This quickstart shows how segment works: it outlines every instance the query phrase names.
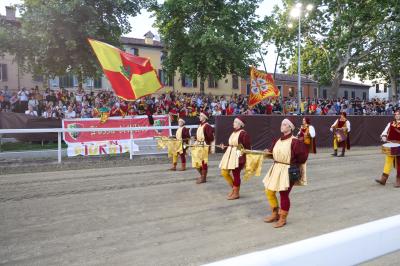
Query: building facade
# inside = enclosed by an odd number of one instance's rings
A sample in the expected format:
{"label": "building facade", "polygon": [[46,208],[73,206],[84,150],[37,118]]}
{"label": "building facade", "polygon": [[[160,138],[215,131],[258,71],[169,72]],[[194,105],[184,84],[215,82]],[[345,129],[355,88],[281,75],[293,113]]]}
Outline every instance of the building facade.
{"label": "building facade", "polygon": [[[337,96],[339,98],[352,99],[369,100],[369,95],[370,85],[365,84],[361,83],[344,80],[343,80],[339,88]],[[328,86],[322,86],[320,90],[320,94],[322,98],[327,98],[329,95],[329,91],[330,87]]]}

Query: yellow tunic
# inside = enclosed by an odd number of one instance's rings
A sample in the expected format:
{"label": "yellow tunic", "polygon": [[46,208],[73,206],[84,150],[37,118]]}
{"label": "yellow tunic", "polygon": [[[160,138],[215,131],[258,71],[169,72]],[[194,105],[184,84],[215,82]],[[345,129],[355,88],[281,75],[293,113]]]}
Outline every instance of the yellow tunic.
{"label": "yellow tunic", "polygon": [[242,130],[238,130],[240,131],[234,132],[232,133],[229,139],[229,146],[224,154],[220,163],[219,166],[220,169],[233,170],[238,167],[239,167],[239,157],[237,153],[237,147],[239,143],[239,137]]}
{"label": "yellow tunic", "polygon": [[179,127],[176,132],[176,139],[178,140],[182,140],[182,135],[183,127]]}
{"label": "yellow tunic", "polygon": [[275,163],[271,166],[263,181],[265,188],[272,191],[283,191],[287,190],[290,186],[289,175],[288,170],[290,166],[291,156],[291,145],[293,136],[285,140],[279,139],[276,143],[274,147],[272,152]]}

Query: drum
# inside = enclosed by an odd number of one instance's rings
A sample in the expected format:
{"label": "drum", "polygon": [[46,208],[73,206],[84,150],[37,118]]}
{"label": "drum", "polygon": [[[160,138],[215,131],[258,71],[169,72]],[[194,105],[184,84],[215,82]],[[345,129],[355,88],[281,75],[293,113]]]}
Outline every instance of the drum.
{"label": "drum", "polygon": [[400,144],[396,143],[386,143],[382,145],[382,153],[383,153],[390,156],[400,156]]}
{"label": "drum", "polygon": [[335,135],[338,143],[340,143],[346,140],[346,136],[344,130],[342,129],[336,129],[335,131]]}

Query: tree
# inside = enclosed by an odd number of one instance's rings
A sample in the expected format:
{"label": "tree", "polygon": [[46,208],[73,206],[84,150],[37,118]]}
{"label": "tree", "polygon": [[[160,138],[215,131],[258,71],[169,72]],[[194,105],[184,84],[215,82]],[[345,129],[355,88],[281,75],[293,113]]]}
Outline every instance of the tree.
{"label": "tree", "polygon": [[135,16],[149,1],[132,0],[116,1],[76,0],[65,1],[61,0],[25,0],[20,7],[21,13],[21,31],[22,37],[28,45],[24,53],[28,69],[34,73],[50,77],[58,75],[63,75],[68,72],[78,75],[80,84],[85,77],[95,77],[101,73],[97,60],[88,43],[87,38],[97,39],[118,46],[121,35],[130,31],[129,16]]}
{"label": "tree", "polygon": [[213,1],[195,0],[191,1],[181,0],[167,0],[162,4],[153,6],[151,10],[155,11],[156,25],[168,52],[163,61],[163,66],[169,75],[173,74],[177,70],[193,78],[200,77],[200,90],[204,93],[204,82],[210,75],[215,79],[219,79],[231,73],[242,74],[247,74],[249,65],[256,63],[253,56],[258,50],[258,33],[259,24],[256,20],[255,10],[259,1],[249,0],[219,0]]}
{"label": "tree", "polygon": [[[305,40],[309,39],[319,47],[324,47],[330,57],[330,67],[333,74],[330,93],[332,97],[337,97],[339,87],[344,77],[344,71],[350,64],[358,62],[380,47],[382,43],[388,42],[388,39],[379,39],[378,31],[380,26],[393,20],[389,15],[391,6],[396,0],[379,0],[361,1],[343,0],[339,1],[321,0],[309,1],[316,7],[308,18],[302,18],[302,33]],[[284,1],[283,9],[277,10],[283,14],[288,14],[288,12],[294,5],[296,1],[290,0]],[[294,50],[294,46],[286,48]],[[328,77],[330,71],[325,73]],[[283,22],[281,17],[279,23]]]}
{"label": "tree", "polygon": [[374,50],[361,60],[350,65],[350,74],[358,74],[363,79],[367,78],[370,79],[383,79],[391,84],[392,95],[394,99],[398,100],[398,95],[397,91],[398,85],[398,81],[400,78],[400,50],[397,48],[400,44],[400,2],[396,5],[392,6],[392,11],[390,15],[394,18],[389,22],[381,25],[378,34],[380,39],[389,41],[381,43],[379,48]]}

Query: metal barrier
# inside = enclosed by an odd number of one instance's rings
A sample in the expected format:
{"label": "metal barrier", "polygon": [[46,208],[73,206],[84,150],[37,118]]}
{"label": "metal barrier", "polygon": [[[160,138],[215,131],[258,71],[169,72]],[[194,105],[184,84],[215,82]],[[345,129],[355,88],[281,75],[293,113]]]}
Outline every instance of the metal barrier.
{"label": "metal barrier", "polygon": [[296,242],[266,250],[252,253],[208,264],[208,266],[232,266],[236,265],[257,266],[269,266],[276,265],[283,266],[316,265],[332,266],[341,265],[353,265],[368,261],[392,252],[400,250],[400,215],[394,216],[371,222],[337,231],[319,236]]}
{"label": "metal barrier", "polygon": [[[117,131],[130,131],[130,159],[133,159],[133,147],[132,149],[133,141],[133,132],[137,131],[150,130],[176,129],[180,126],[152,126],[150,127],[134,127],[112,128],[77,128],[71,129],[55,128],[33,129],[0,129],[0,135],[5,134],[10,134],[33,133],[58,133],[58,163],[62,163],[62,155],[61,157],[62,151],[61,146],[62,138],[61,134],[68,132],[94,132]],[[191,129],[194,128],[198,128],[198,125],[188,125],[184,127]]]}

